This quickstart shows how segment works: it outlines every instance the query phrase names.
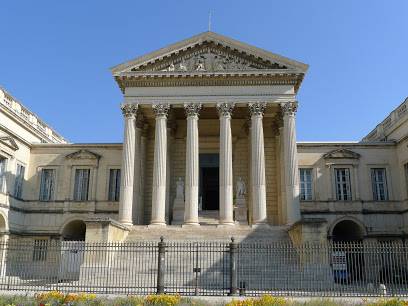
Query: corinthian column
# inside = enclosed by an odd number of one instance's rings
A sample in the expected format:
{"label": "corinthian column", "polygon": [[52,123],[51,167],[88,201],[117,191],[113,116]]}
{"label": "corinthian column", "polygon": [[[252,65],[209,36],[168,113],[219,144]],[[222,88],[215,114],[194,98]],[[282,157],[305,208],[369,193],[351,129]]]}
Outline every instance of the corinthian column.
{"label": "corinthian column", "polygon": [[125,120],[124,137],[122,157],[121,186],[119,208],[119,222],[126,225],[132,225],[132,212],[133,196],[134,174],[135,150],[135,122],[137,113],[138,105],[132,104],[122,104],[121,109]]}
{"label": "corinthian column", "polygon": [[282,103],[281,107],[283,115],[283,134],[284,156],[285,184],[287,212],[287,221],[290,225],[301,219],[300,218],[299,189],[298,167],[296,137],[296,130],[295,115],[297,108],[297,102],[289,102],[287,103]]}
{"label": "corinthian column", "polygon": [[251,188],[253,217],[253,223],[254,225],[266,223],[267,214],[266,213],[266,199],[265,176],[265,160],[264,149],[263,118],[263,114],[266,107],[266,103],[248,103],[251,119]]}
{"label": "corinthian column", "polygon": [[186,155],[185,203],[184,225],[199,225],[198,214],[198,207],[199,161],[198,116],[202,104],[192,104],[184,104],[187,118],[187,132]]}
{"label": "corinthian column", "polygon": [[142,213],[143,205],[142,198],[141,193],[142,195],[141,182],[142,178],[141,165],[141,143],[142,131],[144,124],[144,120],[142,114],[138,112],[135,124],[135,142],[134,173],[133,206],[133,224],[143,224],[143,217]]}
{"label": "corinthian column", "polygon": [[219,103],[217,107],[220,119],[220,189],[219,193],[220,205],[220,218],[219,223],[222,225],[234,225],[233,214],[233,183],[232,160],[232,145],[231,122],[231,116],[234,106],[232,103]]}
{"label": "corinthian column", "polygon": [[153,178],[152,205],[151,225],[166,225],[165,218],[166,192],[166,182],[167,160],[167,117],[170,106],[167,104],[158,104],[153,106],[153,110],[156,116],[155,131],[155,146],[154,155]]}

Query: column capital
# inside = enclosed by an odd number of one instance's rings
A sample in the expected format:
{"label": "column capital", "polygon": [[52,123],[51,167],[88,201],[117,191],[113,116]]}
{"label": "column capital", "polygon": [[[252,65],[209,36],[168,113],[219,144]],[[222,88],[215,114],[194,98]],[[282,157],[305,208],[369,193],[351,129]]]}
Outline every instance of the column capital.
{"label": "column capital", "polygon": [[183,105],[185,106],[184,107],[185,111],[187,117],[196,116],[198,116],[200,111],[202,107],[201,103],[187,103]]}
{"label": "column capital", "polygon": [[137,114],[138,108],[138,104],[136,104],[123,103],[120,107],[124,117],[127,118],[135,118]]}
{"label": "column capital", "polygon": [[253,116],[263,116],[264,112],[266,108],[266,103],[264,102],[256,102],[254,103],[248,103],[248,106],[251,118]]}
{"label": "column capital", "polygon": [[216,106],[218,113],[220,117],[230,117],[232,114],[235,104],[233,103],[218,103]]}
{"label": "column capital", "polygon": [[153,111],[155,113],[156,117],[167,117],[170,109],[170,105],[165,103],[161,104],[156,104],[152,105]]}
{"label": "column capital", "polygon": [[298,105],[297,101],[294,101],[290,102],[282,103],[280,104],[283,115],[286,116],[295,115],[295,114],[297,110]]}

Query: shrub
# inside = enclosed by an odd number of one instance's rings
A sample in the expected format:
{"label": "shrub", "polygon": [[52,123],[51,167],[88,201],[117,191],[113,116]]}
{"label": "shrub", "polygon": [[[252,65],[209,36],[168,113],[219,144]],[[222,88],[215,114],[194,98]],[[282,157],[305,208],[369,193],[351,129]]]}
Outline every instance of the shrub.
{"label": "shrub", "polygon": [[404,301],[399,299],[384,299],[375,302],[364,304],[367,306],[408,306],[408,301]]}
{"label": "shrub", "polygon": [[283,298],[275,297],[274,297],[270,295],[265,295],[259,298],[253,298],[241,300],[234,300],[226,304],[228,305],[225,306],[285,306],[289,305],[289,302]]}
{"label": "shrub", "polygon": [[36,299],[40,306],[42,305],[46,306],[47,305],[86,305],[97,305],[96,294],[90,294],[82,293],[76,294],[70,293],[66,294],[56,291],[50,291],[52,292],[40,293],[35,295],[35,299]]}
{"label": "shrub", "polygon": [[177,305],[180,301],[181,299],[179,295],[168,295],[162,294],[160,295],[148,295],[145,299],[145,305],[148,306],[152,305],[163,306],[172,306]]}

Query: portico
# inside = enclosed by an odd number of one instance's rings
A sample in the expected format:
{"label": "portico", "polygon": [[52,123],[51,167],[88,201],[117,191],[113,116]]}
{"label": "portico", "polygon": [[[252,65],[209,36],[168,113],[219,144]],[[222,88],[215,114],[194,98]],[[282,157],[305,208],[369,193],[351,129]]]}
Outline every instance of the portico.
{"label": "portico", "polygon": [[[297,106],[296,94],[308,66],[238,42],[211,32],[207,32],[113,68],[113,73],[124,94],[123,111],[125,123],[119,221],[126,225],[147,224],[151,226],[164,226],[172,224],[180,224],[184,226],[200,226],[200,214],[218,207],[217,220],[218,226],[233,226],[237,224],[237,208],[244,217],[238,224],[260,225],[265,224],[275,225],[290,224],[300,220],[299,197],[299,186],[297,174],[295,114]],[[217,159],[218,167],[204,168],[200,162],[205,156],[212,156]]]}

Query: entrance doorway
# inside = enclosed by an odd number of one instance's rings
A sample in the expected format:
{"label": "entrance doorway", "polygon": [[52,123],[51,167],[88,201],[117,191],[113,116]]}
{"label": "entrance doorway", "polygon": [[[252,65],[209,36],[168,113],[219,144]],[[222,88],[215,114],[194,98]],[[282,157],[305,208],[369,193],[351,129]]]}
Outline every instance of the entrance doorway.
{"label": "entrance doorway", "polygon": [[205,154],[200,154],[199,158],[200,174],[200,187],[199,194],[200,198],[201,210],[212,210],[214,211],[219,210],[219,154],[211,154],[207,153]]}

